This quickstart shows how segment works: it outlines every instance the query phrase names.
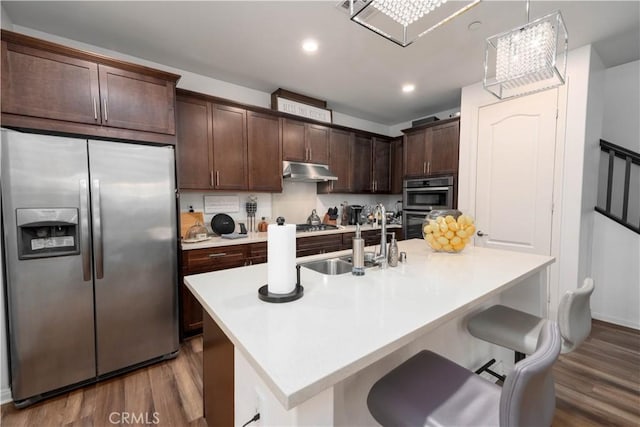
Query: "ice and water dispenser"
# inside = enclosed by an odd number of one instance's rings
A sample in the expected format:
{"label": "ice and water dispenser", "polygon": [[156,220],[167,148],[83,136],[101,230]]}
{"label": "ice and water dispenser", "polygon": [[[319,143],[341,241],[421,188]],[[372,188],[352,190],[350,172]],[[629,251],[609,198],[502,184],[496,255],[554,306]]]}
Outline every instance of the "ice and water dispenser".
{"label": "ice and water dispenser", "polygon": [[16,213],[18,244],[18,256],[20,260],[71,255],[75,255],[80,253],[79,243],[78,208],[17,208]]}

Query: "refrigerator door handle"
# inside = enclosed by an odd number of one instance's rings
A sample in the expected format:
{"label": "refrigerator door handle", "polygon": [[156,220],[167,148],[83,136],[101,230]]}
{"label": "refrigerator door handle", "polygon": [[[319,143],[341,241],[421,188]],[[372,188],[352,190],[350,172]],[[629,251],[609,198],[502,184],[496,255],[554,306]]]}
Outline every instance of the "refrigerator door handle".
{"label": "refrigerator door handle", "polygon": [[91,269],[90,244],[89,229],[88,206],[88,195],[89,191],[88,189],[87,180],[81,179],[79,182],[80,208],[80,238],[83,275],[83,281],[91,281]]}
{"label": "refrigerator door handle", "polygon": [[96,274],[96,279],[102,279],[104,276],[104,267],[103,244],[102,231],[100,197],[100,182],[98,179],[94,179],[92,185],[92,214],[94,237],[94,242],[95,248],[94,252],[95,256]]}

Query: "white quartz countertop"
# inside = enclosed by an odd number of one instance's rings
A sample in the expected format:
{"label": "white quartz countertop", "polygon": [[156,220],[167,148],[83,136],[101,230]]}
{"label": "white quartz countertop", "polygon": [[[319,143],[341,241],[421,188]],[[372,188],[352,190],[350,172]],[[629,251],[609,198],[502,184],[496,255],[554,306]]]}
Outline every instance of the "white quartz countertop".
{"label": "white quartz countertop", "polygon": [[[299,300],[282,304],[263,302],[258,297],[258,288],[267,282],[267,265],[263,264],[189,276],[184,281],[206,311],[247,359],[286,409],[292,408],[412,341],[421,335],[462,313],[465,309],[488,299],[523,279],[543,269],[554,261],[553,257],[473,247],[468,247],[459,254],[435,253],[421,240],[399,241],[399,250],[407,252],[407,262],[388,269],[369,268],[364,276],[342,275],[329,276],[301,267],[301,281],[305,295]],[[329,254],[300,258],[299,262],[336,256],[352,252],[342,251]]]}
{"label": "white quartz countertop", "polygon": [[[181,242],[181,246],[182,250],[187,250],[208,248],[233,245],[257,243],[267,241],[267,232],[249,232],[246,237],[235,239],[229,239],[216,236],[212,237],[208,240],[194,243],[189,243]],[[355,232],[357,226],[353,225],[346,226],[338,226],[339,229],[308,232],[298,232],[295,237],[308,237],[321,235],[336,234]],[[360,227],[362,231],[377,230],[381,230],[379,226],[364,225]],[[402,225],[390,224],[386,228],[393,229],[402,228]]]}

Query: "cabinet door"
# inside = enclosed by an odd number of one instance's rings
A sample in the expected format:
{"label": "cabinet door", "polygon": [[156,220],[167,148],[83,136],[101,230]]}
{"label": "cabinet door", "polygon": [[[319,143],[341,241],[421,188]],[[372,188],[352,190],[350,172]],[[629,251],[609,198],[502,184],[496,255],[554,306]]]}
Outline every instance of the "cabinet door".
{"label": "cabinet door", "polygon": [[267,191],[282,192],[282,166],[280,122],[278,117],[249,111],[247,114],[247,135],[248,157],[248,182],[250,190],[261,191]]}
{"label": "cabinet door", "polygon": [[413,132],[407,133],[404,140],[403,155],[405,176],[422,176],[426,175],[426,152],[427,134],[430,129],[426,129]]}
{"label": "cabinet door", "polygon": [[428,150],[429,155],[427,161],[427,174],[450,173],[455,173],[458,171],[459,149],[459,121],[445,124],[441,126],[436,126],[432,128],[431,145]]}
{"label": "cabinet door", "polygon": [[374,186],[373,191],[377,193],[389,193],[390,189],[390,152],[391,146],[388,141],[380,140],[374,137],[373,144],[373,178]]}
{"label": "cabinet door", "polygon": [[334,252],[342,249],[342,238],[341,234],[331,234],[327,235],[323,235],[298,238],[296,238],[296,256],[299,257]]}
{"label": "cabinet door", "polygon": [[353,177],[352,186],[353,192],[368,192],[372,191],[372,142],[371,138],[360,135],[356,135],[354,140],[352,154]]}
{"label": "cabinet door", "polygon": [[2,41],[2,112],[35,117],[81,123],[93,124],[100,123],[98,72],[98,64]]}
{"label": "cabinet door", "polygon": [[282,138],[283,160],[305,162],[307,156],[307,152],[305,144],[305,123],[288,119],[283,119],[282,124]]}
{"label": "cabinet door", "polygon": [[308,151],[307,161],[312,163],[323,164],[327,165],[329,161],[329,128],[324,126],[311,124],[306,124],[306,140]]}
{"label": "cabinet door", "polygon": [[142,74],[103,65],[99,65],[99,74],[102,115],[102,124],[106,126],[175,135],[175,85],[171,82]]}
{"label": "cabinet door", "polygon": [[213,158],[215,189],[224,190],[246,190],[248,186],[247,171],[246,167],[247,163],[246,110],[230,106],[213,104]]}
{"label": "cabinet door", "polygon": [[176,102],[177,108],[177,149],[179,181],[179,189],[202,189],[207,190],[213,188],[212,164],[212,136],[211,132],[212,126],[212,119],[211,104],[205,101],[193,98],[183,97],[178,97]]}
{"label": "cabinet door", "polygon": [[347,192],[351,191],[351,145],[352,133],[335,129],[331,129],[330,133],[329,148],[329,169],[338,177],[338,181],[332,181],[329,183],[322,183],[318,185],[328,187],[328,192]]}
{"label": "cabinet door", "polygon": [[403,155],[402,151],[403,147],[403,138],[398,138],[391,142],[391,165],[390,178],[391,176],[390,191],[393,194],[401,194],[403,185]]}

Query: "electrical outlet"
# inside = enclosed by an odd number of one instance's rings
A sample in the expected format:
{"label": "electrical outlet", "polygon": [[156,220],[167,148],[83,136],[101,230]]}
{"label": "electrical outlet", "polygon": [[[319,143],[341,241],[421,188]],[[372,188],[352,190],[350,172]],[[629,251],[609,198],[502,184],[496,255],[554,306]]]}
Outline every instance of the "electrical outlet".
{"label": "electrical outlet", "polygon": [[255,404],[254,402],[255,409],[255,413],[260,413],[260,419],[253,423],[253,426],[256,427],[266,425],[266,401],[264,393],[257,387],[254,387]]}

